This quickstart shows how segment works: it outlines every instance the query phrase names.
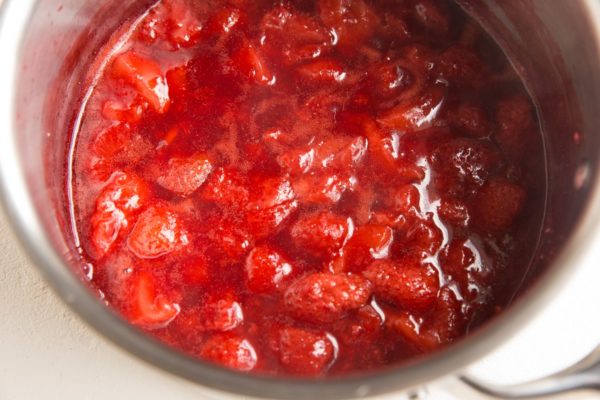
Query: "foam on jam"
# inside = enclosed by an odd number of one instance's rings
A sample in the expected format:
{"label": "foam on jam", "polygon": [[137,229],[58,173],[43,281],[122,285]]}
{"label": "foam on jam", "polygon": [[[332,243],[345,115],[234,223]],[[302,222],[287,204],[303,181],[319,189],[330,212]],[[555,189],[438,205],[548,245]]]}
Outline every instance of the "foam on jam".
{"label": "foam on jam", "polygon": [[97,77],[79,111],[82,120],[73,137],[69,195],[83,261],[88,266],[92,283],[124,318],[173,347],[204,360],[243,371],[288,375],[319,376],[354,372],[387,366],[444,346],[467,334],[507,304],[524,279],[537,239],[544,206],[545,180],[541,136],[533,104],[504,55],[480,27],[448,0],[307,0],[290,2],[262,0],[162,1],[141,12],[138,21],[126,21],[107,46],[119,45],[89,71]]}

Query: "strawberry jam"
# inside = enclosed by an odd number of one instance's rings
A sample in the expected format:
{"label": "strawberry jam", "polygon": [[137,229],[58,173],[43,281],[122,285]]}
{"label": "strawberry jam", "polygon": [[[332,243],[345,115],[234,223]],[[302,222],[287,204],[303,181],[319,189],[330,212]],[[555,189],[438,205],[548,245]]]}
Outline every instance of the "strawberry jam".
{"label": "strawberry jam", "polygon": [[93,82],[84,95],[71,145],[69,196],[77,242],[92,282],[109,305],[131,323],[173,347],[202,360],[238,370],[270,374],[306,376],[335,375],[385,367],[440,348],[469,333],[508,304],[525,279],[543,216],[545,188],[544,151],[534,105],[501,49],[453,2],[441,0],[161,0],[121,26],[88,69]]}

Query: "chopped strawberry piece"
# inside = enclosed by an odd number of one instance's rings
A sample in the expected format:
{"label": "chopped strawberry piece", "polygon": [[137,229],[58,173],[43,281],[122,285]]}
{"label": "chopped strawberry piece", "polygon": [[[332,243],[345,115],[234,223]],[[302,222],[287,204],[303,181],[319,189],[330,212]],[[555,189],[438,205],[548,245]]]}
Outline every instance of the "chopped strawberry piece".
{"label": "chopped strawberry piece", "polygon": [[314,273],[300,278],[287,289],[284,296],[284,303],[289,313],[297,319],[318,323],[326,323],[340,319],[349,311],[359,308],[367,302],[371,295],[371,284],[361,276],[355,275],[320,273]]}
{"label": "chopped strawberry piece", "polygon": [[133,174],[121,172],[114,173],[109,183],[102,191],[97,200],[96,205],[96,210],[110,210],[117,208],[130,215],[141,208],[147,202],[149,194],[147,185],[144,181]]}
{"label": "chopped strawberry piece", "polygon": [[354,138],[346,137],[336,137],[328,140],[322,143],[317,150],[317,155],[316,160],[319,166],[323,168],[335,168],[344,171],[348,171],[357,166],[363,161],[367,153],[368,145],[368,141],[366,137],[359,136]]}
{"label": "chopped strawberry piece", "polygon": [[467,226],[471,218],[467,205],[460,201],[455,199],[442,199],[438,211],[440,216],[445,220],[451,223],[456,226]]}
{"label": "chopped strawberry piece", "polygon": [[295,10],[284,6],[277,6],[263,17],[261,23],[261,27],[264,32],[264,37],[266,41],[266,45],[271,49],[279,52],[284,62],[288,63],[296,63],[303,60],[307,60],[316,58],[327,52],[333,43],[334,37],[317,19],[306,16]]}
{"label": "chopped strawberry piece", "polygon": [[471,103],[461,103],[456,108],[456,109],[450,112],[450,122],[452,126],[473,137],[478,138],[483,138],[489,136],[492,131],[492,125],[484,109],[479,105]]}
{"label": "chopped strawberry piece", "polygon": [[252,234],[258,239],[267,237],[278,232],[293,213],[298,207],[298,202],[293,200],[264,209],[252,209],[247,212],[246,217],[246,221]]}
{"label": "chopped strawberry piece", "polygon": [[238,51],[234,57],[234,66],[243,74],[255,82],[264,85],[270,86],[274,85],[276,81],[276,77],[270,70],[265,59],[258,49],[253,45],[248,43]]}
{"label": "chopped strawberry piece", "polygon": [[422,180],[425,176],[422,168],[411,162],[407,162],[401,158],[401,136],[399,132],[395,130],[381,129],[376,122],[370,119],[363,120],[364,130],[369,142],[369,148],[368,153],[377,167],[375,171],[375,177],[381,180],[387,184],[392,180],[400,183],[409,182],[414,182]]}
{"label": "chopped strawberry piece", "polygon": [[299,200],[304,203],[315,204],[322,204],[327,205],[334,204],[340,201],[345,192],[354,190],[357,185],[357,179],[353,176],[346,176],[339,174],[325,175],[327,174],[312,174],[296,179],[293,183],[294,190],[297,194]]}
{"label": "chopped strawberry piece", "polygon": [[198,189],[205,181],[212,170],[212,165],[207,156],[202,154],[199,154],[188,158],[171,158],[168,163],[167,168],[161,176],[157,179],[157,183],[166,189],[176,193],[184,197],[188,196]]}
{"label": "chopped strawberry piece", "polygon": [[404,309],[415,310],[426,310],[435,302],[439,288],[439,280],[437,271],[429,264],[423,264],[414,260],[405,259],[394,262],[385,260],[377,261],[370,266],[364,271],[363,275],[373,283],[375,296],[390,302],[396,306]]}
{"label": "chopped strawberry piece", "polygon": [[388,206],[392,210],[408,218],[414,218],[418,216],[421,211],[420,204],[421,195],[418,188],[412,184],[406,184],[396,188],[392,188],[389,193],[388,198],[383,200]]}
{"label": "chopped strawberry piece", "polygon": [[441,54],[437,68],[438,73],[445,79],[454,84],[464,86],[472,87],[476,88],[480,87],[485,79],[486,71],[486,67],[477,54],[473,50],[459,45],[455,45],[450,47]]}
{"label": "chopped strawberry piece", "polygon": [[235,27],[240,25],[242,18],[242,13],[239,8],[226,7],[217,11],[214,15],[209,18],[207,25],[207,34],[212,35],[229,34]]}
{"label": "chopped strawberry piece", "polygon": [[279,360],[286,370],[300,375],[311,376],[317,376],[323,374],[333,362],[335,358],[336,352],[331,340],[326,334],[299,328],[291,327],[285,327],[279,331]]}
{"label": "chopped strawberry piece", "polygon": [[157,286],[157,281],[148,272],[140,272],[132,276],[133,282],[131,288],[131,292],[128,297],[131,302],[127,311],[131,322],[136,325],[146,329],[156,329],[163,328],[169,324],[179,314],[180,310],[179,305],[160,292]]}
{"label": "chopped strawberry piece", "polygon": [[386,327],[420,352],[425,352],[433,350],[441,345],[439,339],[432,330],[423,328],[424,322],[422,318],[415,317],[410,313],[406,311],[386,310]]}
{"label": "chopped strawberry piece", "polygon": [[396,60],[382,63],[376,66],[372,73],[373,82],[374,82],[372,90],[374,96],[382,96],[386,98],[393,98],[397,101],[401,101],[410,99],[419,93],[423,88],[425,77],[419,67],[407,60]]}
{"label": "chopped strawberry piece", "polygon": [[208,339],[201,347],[199,354],[203,359],[219,364],[223,366],[241,371],[250,371],[256,366],[258,359],[255,349],[249,341],[243,338],[229,334],[215,334]]}
{"label": "chopped strawberry piece", "polygon": [[337,252],[353,234],[354,227],[351,219],[325,211],[303,216],[297,221],[291,229],[290,234],[296,246],[316,256],[328,258]]}
{"label": "chopped strawberry piece", "polygon": [[223,332],[231,330],[242,324],[244,318],[241,304],[234,300],[233,296],[212,296],[205,302],[200,311],[201,330],[210,331],[219,331]]}
{"label": "chopped strawberry piece", "polygon": [[316,150],[313,146],[308,148],[293,149],[277,157],[278,164],[292,175],[299,175],[307,173],[313,168],[315,161]]}
{"label": "chopped strawberry piece", "polygon": [[131,103],[127,104],[120,100],[107,100],[104,104],[102,111],[103,117],[110,120],[133,124],[140,121],[144,112],[148,107],[148,103],[144,101],[139,97],[136,97]]}
{"label": "chopped strawberry piece", "polygon": [[299,76],[302,82],[309,84],[327,82],[332,82],[341,83],[348,77],[344,67],[340,63],[330,59],[319,59],[321,60],[312,61],[306,64],[299,66],[297,70]]}
{"label": "chopped strawberry piece", "polygon": [[177,99],[185,97],[189,81],[188,80],[188,69],[187,65],[178,66],[167,71],[166,75],[166,79],[169,89],[169,94],[171,98],[175,102],[177,102]]}
{"label": "chopped strawberry piece", "polygon": [[384,126],[402,131],[419,131],[431,127],[436,120],[444,105],[447,94],[447,88],[439,83],[428,88],[417,98],[406,102],[401,103],[384,112],[379,116],[378,121]]}
{"label": "chopped strawberry piece", "polygon": [[495,140],[503,151],[514,159],[521,159],[527,154],[527,150],[532,143],[534,137],[531,130],[535,132],[534,125],[533,108],[531,102],[523,96],[517,95],[504,99],[497,104],[496,111],[496,120],[498,125],[498,129],[494,135]]}
{"label": "chopped strawberry piece", "polygon": [[[372,300],[371,303],[363,306],[353,312],[345,318],[334,323],[333,332],[338,340],[344,345],[354,348],[359,347],[362,352],[363,346],[381,345],[380,340],[385,316],[381,311],[379,305]],[[378,311],[373,307],[373,303],[377,307]]]}
{"label": "chopped strawberry piece", "polygon": [[257,238],[263,238],[280,230],[283,224],[298,207],[298,203],[296,199],[296,195],[288,179],[284,177],[268,178],[258,177],[254,179],[253,189],[251,193],[247,207],[247,219],[248,227],[251,233]]}
{"label": "chopped strawberry piece", "polygon": [[406,237],[407,245],[409,244],[413,246],[414,253],[419,253],[423,256],[432,255],[436,254],[441,248],[443,241],[443,234],[439,226],[432,220],[418,220],[406,231]]}
{"label": "chopped strawberry piece", "polygon": [[477,219],[477,224],[484,229],[493,232],[506,230],[512,225],[521,212],[524,206],[526,198],[526,191],[520,185],[499,179],[495,179],[488,182],[480,191],[475,202],[475,211]]}
{"label": "chopped strawberry piece", "polygon": [[271,293],[282,289],[289,282],[294,269],[290,261],[278,251],[270,246],[262,245],[253,249],[248,256],[245,263],[246,281],[247,286],[252,292],[259,293]]}
{"label": "chopped strawberry piece", "polygon": [[106,130],[101,132],[90,144],[92,155],[90,162],[90,168],[99,179],[107,179],[117,169],[122,165],[128,163],[136,163],[140,161],[153,151],[152,144],[133,131],[129,125],[125,124],[121,124],[110,127]]}
{"label": "chopped strawberry piece", "polygon": [[129,250],[138,257],[144,259],[151,259],[160,257],[170,253],[189,243],[186,231],[182,227],[177,215],[161,206],[155,206],[148,209],[140,215],[136,224],[129,235],[127,242]]}
{"label": "chopped strawberry piece", "polygon": [[279,164],[293,175],[299,175],[304,174],[314,169],[333,168],[344,171],[348,171],[357,166],[362,162],[366,155],[368,146],[368,142],[365,137],[359,136],[354,138],[346,137],[336,137],[320,143],[306,147],[293,149],[281,155],[277,159]]}
{"label": "chopped strawberry piece", "polygon": [[253,243],[253,237],[244,229],[246,228],[225,218],[220,220],[211,226],[207,233],[207,237],[211,247],[212,252],[215,253],[221,263],[226,264],[239,262],[244,255],[249,251]]}
{"label": "chopped strawberry piece", "polygon": [[185,0],[168,0],[165,3],[169,11],[169,26],[167,31],[170,41],[174,48],[185,47],[191,47],[199,41],[203,29],[203,25],[194,15],[190,7],[186,4]]}
{"label": "chopped strawberry piece", "polygon": [[129,224],[127,219],[121,210],[115,208],[113,211],[107,211],[95,212],[91,219],[92,230],[91,235],[91,241],[96,258],[101,258],[106,254],[117,239],[122,228],[126,227]]}
{"label": "chopped strawberry piece", "polygon": [[155,111],[159,113],[165,113],[170,105],[169,90],[166,80],[162,74],[160,65],[153,60],[145,58],[132,51],[127,51],[116,56],[112,65],[112,72],[115,77],[123,79],[130,85],[137,89],[140,95],[144,97]]}
{"label": "chopped strawberry piece", "polygon": [[533,108],[531,102],[524,96],[518,95],[506,98],[499,102],[496,108],[496,120],[499,126],[500,131],[522,131],[529,130],[533,124]]}
{"label": "chopped strawberry piece", "polygon": [[232,169],[218,168],[209,176],[201,191],[201,198],[205,200],[214,202],[225,208],[232,207],[236,209],[240,209],[246,206],[249,198],[249,193],[245,177],[236,170]]}
{"label": "chopped strawberry piece", "polygon": [[96,258],[102,258],[109,250],[118,237],[121,231],[129,226],[130,220],[137,212],[148,200],[148,188],[145,182],[134,175],[121,172],[117,172],[112,177],[110,181],[101,192],[96,201],[95,211],[91,218],[92,231],[91,234],[91,240]]}
{"label": "chopped strawberry piece", "polygon": [[434,154],[436,164],[443,170],[460,180],[470,184],[474,184],[480,186],[485,182],[490,174],[494,172],[501,166],[502,159],[497,149],[492,143],[482,140],[466,138],[459,138],[441,145]]}
{"label": "chopped strawberry piece", "polygon": [[337,40],[336,44],[349,49],[362,42],[373,33],[379,24],[379,19],[376,14],[366,2],[362,0],[320,0],[318,5],[321,18],[325,24],[336,32]]}
{"label": "chopped strawberry piece", "polygon": [[349,270],[353,272],[359,272],[375,260],[388,258],[391,246],[394,239],[393,229],[387,226],[380,225],[369,224],[357,228],[354,234],[347,244],[344,249],[344,255],[349,265]]}
{"label": "chopped strawberry piece", "polygon": [[433,313],[433,319],[431,322],[431,332],[434,333],[440,344],[444,344],[449,343],[466,332],[467,327],[465,323],[465,316],[463,312],[463,301],[458,299],[456,294],[450,287],[446,286],[440,289],[437,303]]}

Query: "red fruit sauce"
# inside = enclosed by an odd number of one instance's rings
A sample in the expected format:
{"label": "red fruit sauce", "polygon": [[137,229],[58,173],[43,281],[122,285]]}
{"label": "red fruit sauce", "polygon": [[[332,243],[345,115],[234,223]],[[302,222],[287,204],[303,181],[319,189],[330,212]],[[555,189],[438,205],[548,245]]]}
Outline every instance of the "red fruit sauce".
{"label": "red fruit sauce", "polygon": [[544,156],[539,125],[531,99],[502,52],[480,27],[449,0],[304,0],[291,2],[267,0],[162,0],[124,24],[89,67],[95,82],[82,97],[79,120],[71,140],[70,198],[78,245],[93,282],[108,304],[134,325],[183,352],[237,370],[280,375],[322,376],[382,368],[444,346],[467,334],[509,303],[525,278],[543,216],[545,187]]}

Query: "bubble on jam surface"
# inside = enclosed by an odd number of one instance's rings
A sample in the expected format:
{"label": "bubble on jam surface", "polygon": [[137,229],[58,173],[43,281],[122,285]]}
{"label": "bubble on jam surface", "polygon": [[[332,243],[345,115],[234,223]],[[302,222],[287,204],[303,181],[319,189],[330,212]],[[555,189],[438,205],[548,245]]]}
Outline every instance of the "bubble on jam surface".
{"label": "bubble on jam surface", "polygon": [[[542,144],[534,105],[501,53],[494,55],[484,31],[449,0],[408,0],[396,4],[358,0],[311,0],[289,3],[239,0],[207,2],[161,0],[149,9],[111,57],[96,63],[105,65],[84,111],[73,160],[74,211],[89,279],[110,306],[157,339],[208,362],[237,370],[312,378],[376,370],[451,343],[477,327],[505,304],[533,245],[529,237],[542,213],[544,184]],[[583,166],[572,176],[575,188],[588,185],[590,171]]]}

